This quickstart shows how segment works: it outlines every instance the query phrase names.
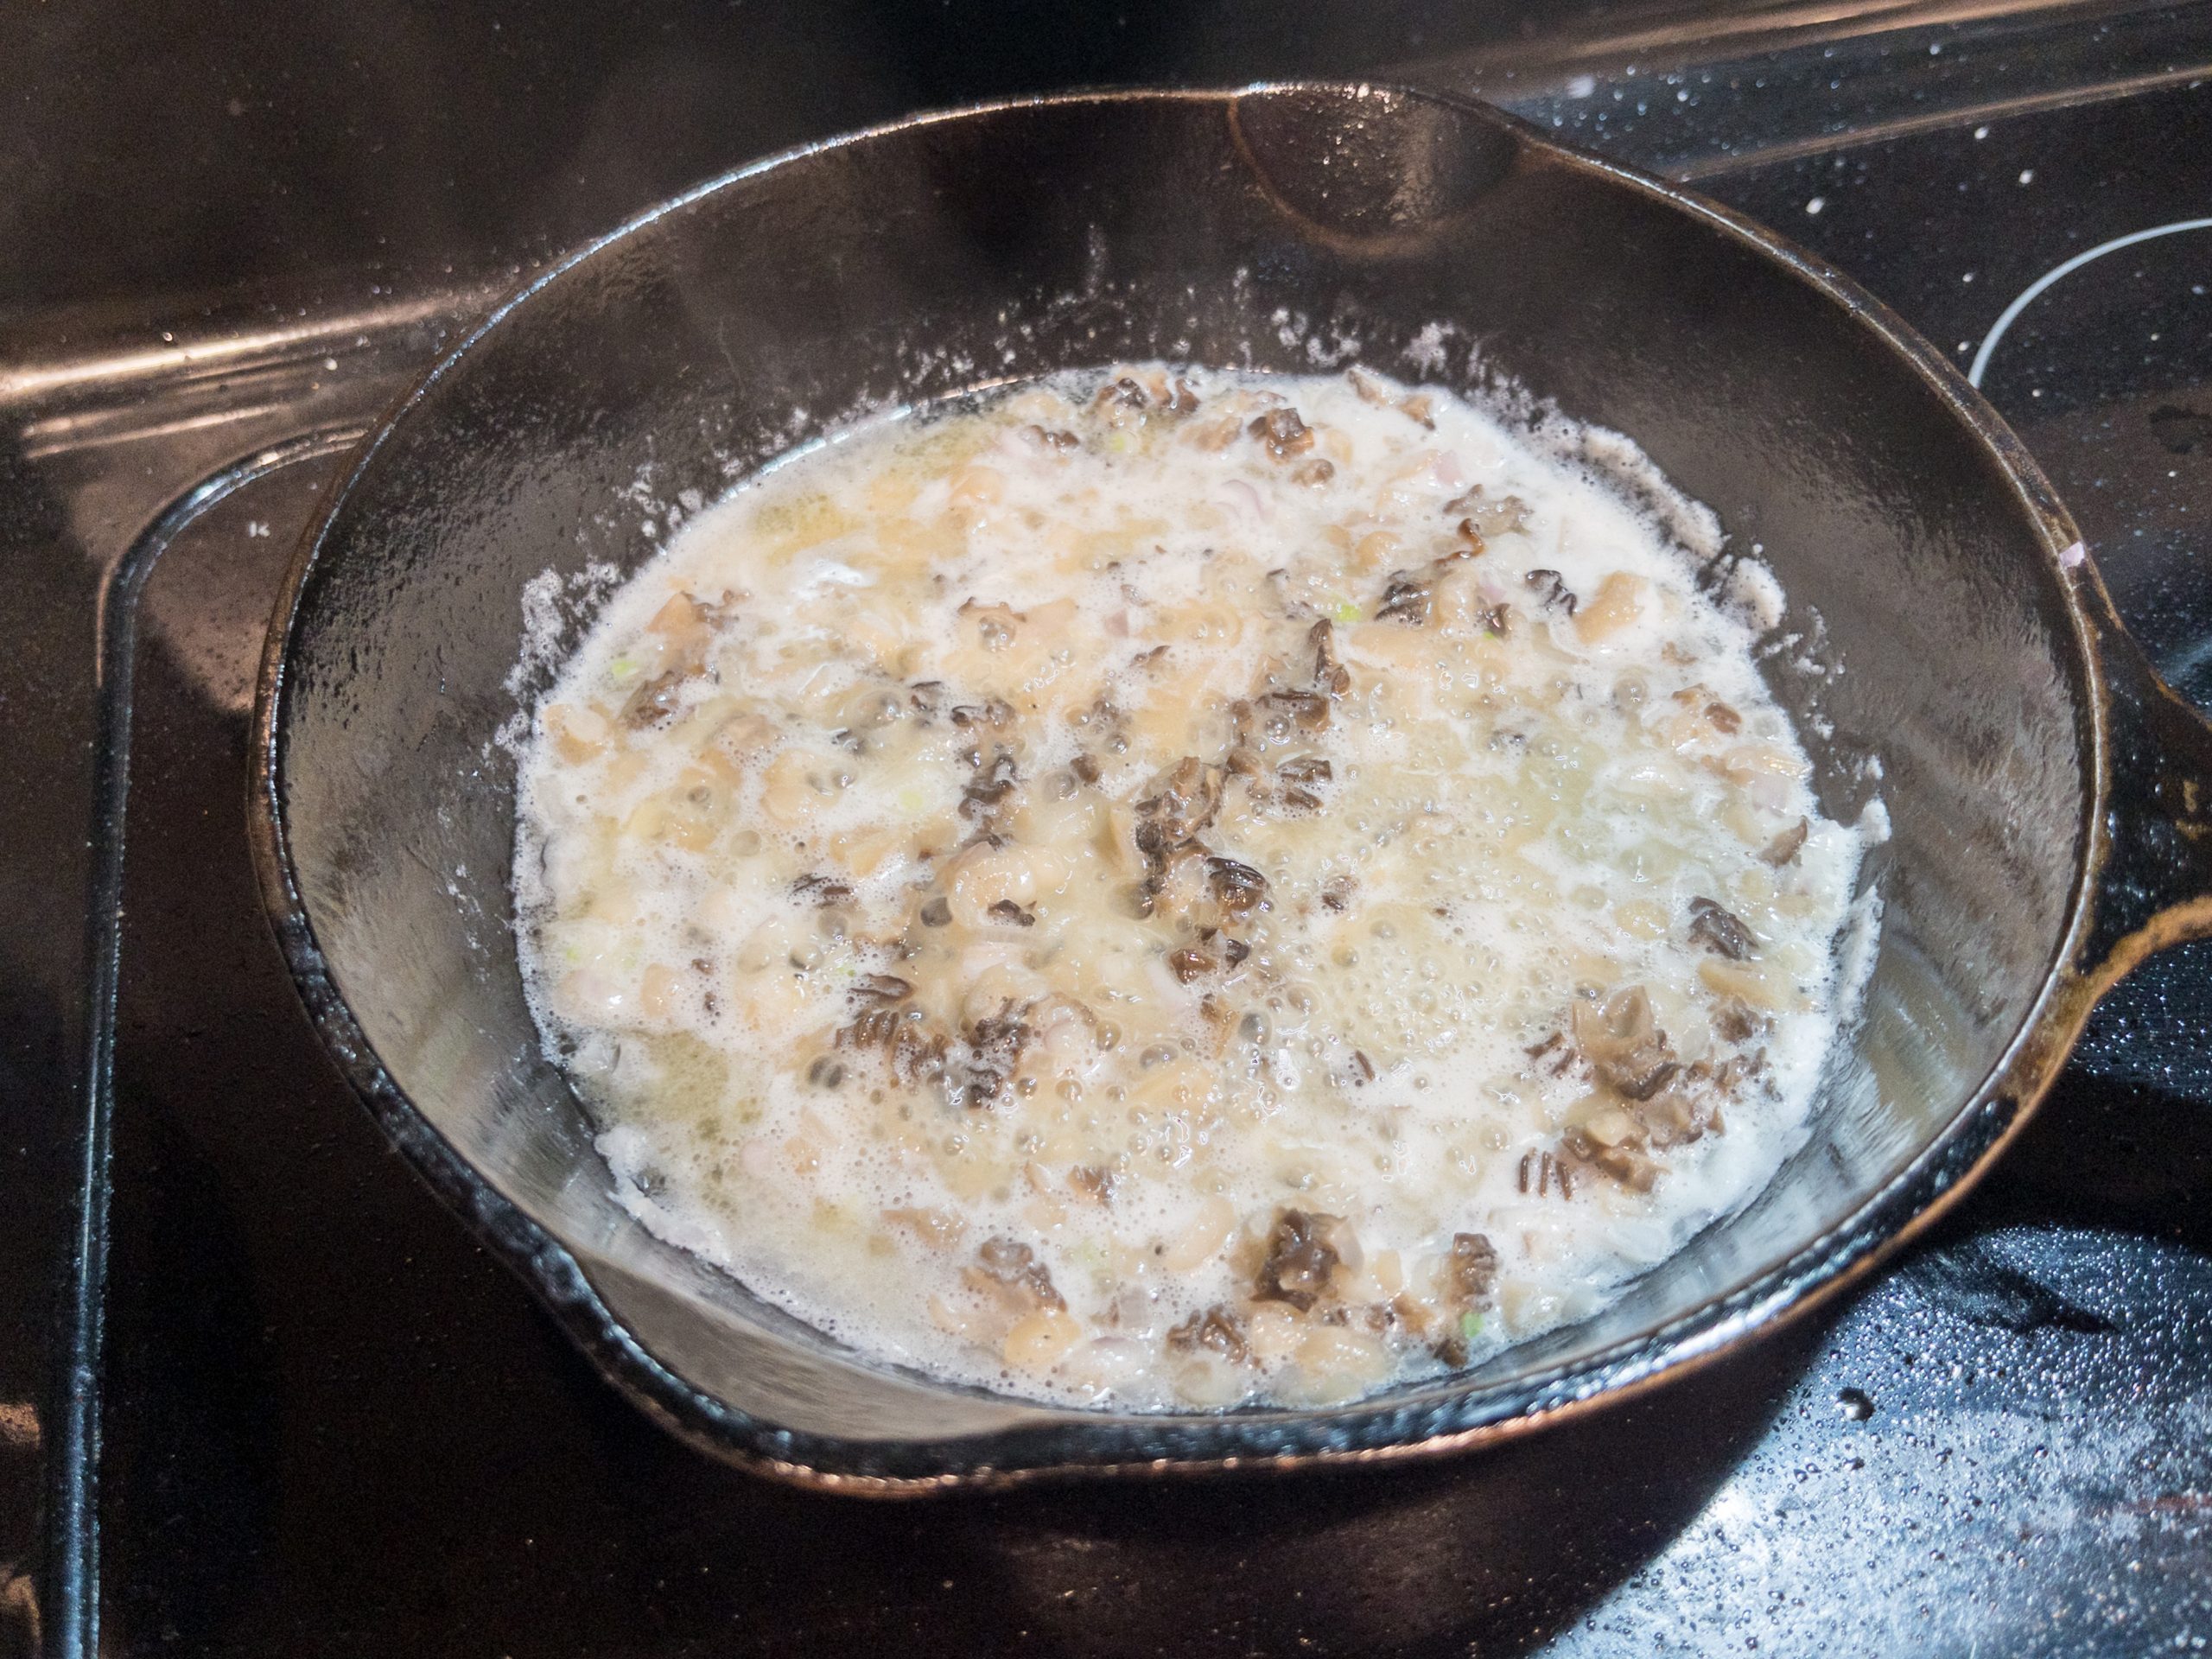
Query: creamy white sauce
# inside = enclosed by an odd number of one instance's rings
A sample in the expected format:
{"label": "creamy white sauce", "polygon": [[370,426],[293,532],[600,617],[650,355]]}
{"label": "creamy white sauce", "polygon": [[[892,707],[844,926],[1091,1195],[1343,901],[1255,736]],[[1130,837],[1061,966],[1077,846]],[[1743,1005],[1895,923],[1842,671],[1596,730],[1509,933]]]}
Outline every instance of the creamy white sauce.
{"label": "creamy white sauce", "polygon": [[769,469],[693,521],[615,597],[540,708],[524,767],[517,882],[532,1005],[551,1046],[605,1116],[601,1144],[626,1203],[648,1224],[868,1354],[1020,1394],[1147,1406],[1337,1400],[1478,1355],[1584,1313],[1764,1183],[1794,1145],[1846,992],[1834,963],[1864,837],[1820,815],[1802,750],[1752,664],[1751,626],[1699,594],[1690,557],[1608,486],[1455,397],[1364,376],[1288,378],[1140,366],[866,426]]}

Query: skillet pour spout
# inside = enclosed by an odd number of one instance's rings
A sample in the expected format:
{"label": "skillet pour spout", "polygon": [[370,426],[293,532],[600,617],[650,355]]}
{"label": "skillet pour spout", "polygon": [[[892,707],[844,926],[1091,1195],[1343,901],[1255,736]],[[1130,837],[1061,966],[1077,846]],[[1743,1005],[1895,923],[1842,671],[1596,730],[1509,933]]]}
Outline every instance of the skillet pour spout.
{"label": "skillet pour spout", "polygon": [[[1058,1475],[1380,1459],[1484,1442],[1610,1402],[1751,1337],[1859,1274],[1965,1188],[2047,1089],[2101,991],[2152,949],[2212,931],[2212,733],[2158,683],[2122,631],[2070,520],[2018,443],[1953,370],[1874,301],[1779,239],[1683,191],[1565,148],[1481,105],[1389,88],[1297,86],[1073,96],[919,118],[745,168],[653,211],[537,279],[433,369],[365,442],[300,549],[275,618],[259,689],[251,823],[275,934],[329,1051],[397,1147],[537,1293],[616,1386],[699,1447],[747,1466],[833,1490],[886,1494]],[[653,555],[681,508],[858,413],[1065,368],[1160,357],[1289,372],[1351,361],[1467,391],[1510,383],[1578,420],[1627,435],[1732,537],[1712,574],[1763,557],[1789,598],[1765,671],[1807,740],[1824,810],[1847,821],[1878,802],[1890,830],[1863,875],[1883,918],[1861,1016],[1829,1058],[1804,1144],[1765,1189],[1592,1315],[1452,1376],[1327,1410],[1154,1414],[1044,1406],[953,1386],[861,1357],[650,1233],[617,1204],[584,1107],[539,1046],[513,950],[514,739],[599,594]]]}

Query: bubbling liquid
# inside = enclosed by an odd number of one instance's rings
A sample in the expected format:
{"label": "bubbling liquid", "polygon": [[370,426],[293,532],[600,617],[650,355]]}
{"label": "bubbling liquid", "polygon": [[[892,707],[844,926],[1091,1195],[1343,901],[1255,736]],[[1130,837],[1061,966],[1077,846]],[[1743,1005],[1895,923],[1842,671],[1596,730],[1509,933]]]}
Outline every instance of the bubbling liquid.
{"label": "bubbling liquid", "polygon": [[872,423],[768,469],[690,524],[618,594],[538,709],[524,766],[516,875],[525,974],[542,1031],[595,1108],[621,1198],[645,1224],[868,1356],[1041,1399],[1146,1407],[1327,1403],[1454,1366],[1599,1307],[1625,1280],[1758,1189],[1802,1135],[1807,1100],[1848,995],[1834,967],[1864,836],[1821,816],[1804,753],[1752,664],[1752,627],[1699,592],[1693,559],[1611,488],[1460,398],[1370,376],[1286,378],[1143,365]]}

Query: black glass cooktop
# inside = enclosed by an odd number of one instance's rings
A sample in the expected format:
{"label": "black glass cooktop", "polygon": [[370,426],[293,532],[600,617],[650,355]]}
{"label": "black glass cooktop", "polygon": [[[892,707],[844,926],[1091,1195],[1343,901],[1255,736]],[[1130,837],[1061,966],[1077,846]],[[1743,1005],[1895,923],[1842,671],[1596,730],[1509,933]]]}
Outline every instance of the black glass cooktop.
{"label": "black glass cooktop", "polygon": [[[0,859],[0,1654],[2152,1654],[2212,1644],[2212,948],[2171,952],[2113,997],[2024,1141],[1931,1238],[1834,1310],[1599,1420],[1439,1465],[1220,1485],[1099,1486],[906,1505],[868,1505],[779,1490],[689,1454],[623,1404],[385,1147],[315,1046],[264,929],[243,840],[245,729],[264,620],[289,548],[354,434],[493,292],[555,248],[687,181],[776,145],[918,105],[1058,83],[1338,72],[1477,89],[1578,140],[1691,179],[1859,278],[1975,374],[2069,499],[2128,620],[2178,688],[2212,701],[2212,9],[2107,5],[1503,9],[1487,23],[1403,3],[1335,21],[1231,6],[1205,26],[1141,7],[1060,29],[1041,10],[771,10],[752,35],[702,7],[641,7],[618,29],[524,10],[367,8],[324,57],[252,41],[250,10],[120,56],[46,17],[20,42],[54,68],[0,124],[0,219],[36,244],[0,254],[1,779],[11,823]],[[70,249],[39,239],[58,167],[35,123],[68,90],[178,107],[176,155],[238,135],[264,199],[149,207],[146,245],[97,244],[68,292]],[[166,166],[142,138],[116,137],[115,168]],[[87,238],[121,210],[86,194]]]}

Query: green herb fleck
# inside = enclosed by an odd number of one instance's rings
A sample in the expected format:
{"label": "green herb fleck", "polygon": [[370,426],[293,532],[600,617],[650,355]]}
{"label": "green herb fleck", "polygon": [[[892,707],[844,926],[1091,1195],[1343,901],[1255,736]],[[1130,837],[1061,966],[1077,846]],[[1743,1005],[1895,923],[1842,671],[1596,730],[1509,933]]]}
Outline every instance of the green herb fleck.
{"label": "green herb fleck", "polygon": [[1483,1329],[1484,1322],[1482,1315],[1474,1312],[1467,1312],[1462,1315],[1460,1325],[1463,1340],[1471,1344],[1479,1336]]}

